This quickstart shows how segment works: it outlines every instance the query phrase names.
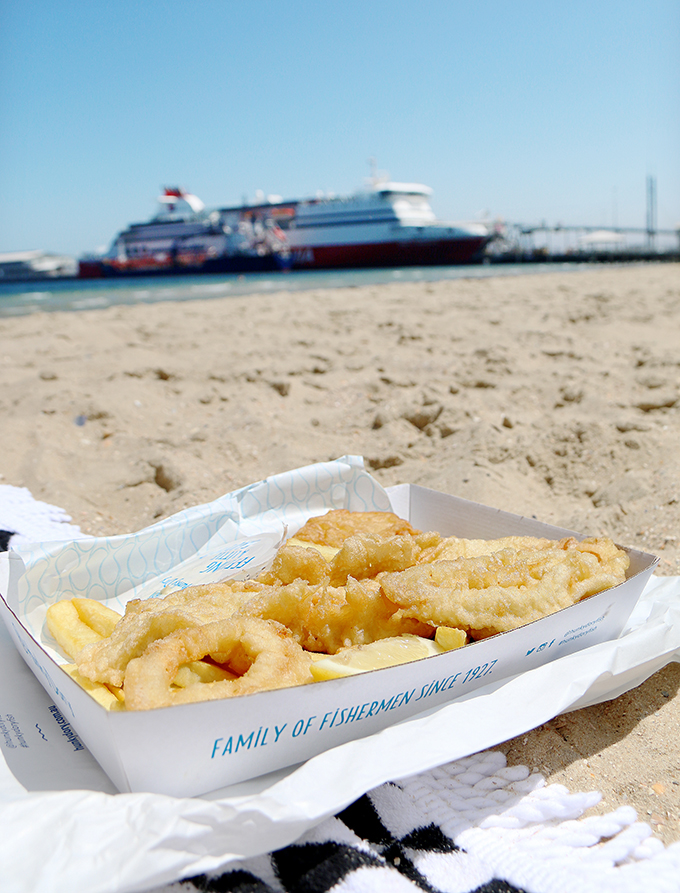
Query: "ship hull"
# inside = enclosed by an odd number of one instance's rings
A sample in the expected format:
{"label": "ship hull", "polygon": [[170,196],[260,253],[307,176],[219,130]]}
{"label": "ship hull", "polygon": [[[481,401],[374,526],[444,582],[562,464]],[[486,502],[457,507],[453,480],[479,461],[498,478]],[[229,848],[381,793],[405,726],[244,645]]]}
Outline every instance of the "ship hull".
{"label": "ship hull", "polygon": [[199,264],[145,263],[117,262],[106,259],[80,260],[78,278],[89,279],[191,275],[260,272],[272,272],[287,268],[287,261],[272,254],[263,256],[255,255],[227,256],[208,259]]}
{"label": "ship hull", "polygon": [[480,235],[468,237],[401,241],[371,242],[352,244],[334,244],[291,247],[293,269],[322,269],[454,265],[474,264],[482,261],[488,238]]}

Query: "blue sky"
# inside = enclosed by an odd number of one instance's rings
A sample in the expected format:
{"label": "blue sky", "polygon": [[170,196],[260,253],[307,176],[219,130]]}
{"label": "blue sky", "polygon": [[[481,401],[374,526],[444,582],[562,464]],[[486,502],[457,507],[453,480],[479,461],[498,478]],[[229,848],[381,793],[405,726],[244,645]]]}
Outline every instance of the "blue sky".
{"label": "blue sky", "polygon": [[209,207],[236,204],[260,190],[293,199],[323,191],[352,192],[369,176],[369,157],[395,180],[423,182],[434,188],[433,206],[440,218],[469,220],[484,211],[512,222],[645,226],[647,175],[656,177],[659,228],[674,228],[680,221],[680,3],[673,0],[464,1],[458,0],[313,0],[237,2],[230,0],[0,0],[0,251],[37,248],[77,255],[107,244],[127,223],[151,217],[161,185],[182,185],[200,196]]}

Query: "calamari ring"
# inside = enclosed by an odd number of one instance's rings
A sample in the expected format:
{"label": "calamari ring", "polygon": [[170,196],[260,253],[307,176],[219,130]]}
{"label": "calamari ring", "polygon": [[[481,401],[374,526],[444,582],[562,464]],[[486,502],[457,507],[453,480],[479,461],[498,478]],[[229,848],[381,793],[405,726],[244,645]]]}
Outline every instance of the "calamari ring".
{"label": "calamari ring", "polygon": [[[125,702],[128,710],[142,710],[193,702],[228,698],[264,690],[283,688],[314,681],[310,671],[311,658],[292,637],[285,627],[273,621],[239,615],[193,628],[179,630],[149,645],[143,655],[130,661],[125,672]],[[236,679],[199,684],[176,690],[170,687],[180,666],[211,654],[219,654],[221,660],[245,673]]]}

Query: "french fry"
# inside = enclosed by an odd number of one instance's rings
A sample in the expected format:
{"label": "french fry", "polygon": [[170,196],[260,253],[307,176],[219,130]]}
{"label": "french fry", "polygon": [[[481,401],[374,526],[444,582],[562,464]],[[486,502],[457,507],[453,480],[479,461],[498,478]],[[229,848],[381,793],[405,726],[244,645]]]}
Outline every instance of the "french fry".
{"label": "french fry", "polygon": [[104,638],[109,636],[118,622],[121,618],[120,614],[108,607],[98,600],[85,598],[73,598],[71,600],[81,620]]}
{"label": "french fry", "polygon": [[124,704],[109,687],[101,683],[91,681],[80,674],[75,664],[62,665],[62,669],[70,675],[91,697],[108,710],[120,710],[124,709]]}
{"label": "french fry", "polygon": [[106,686],[121,704],[124,706],[125,700],[124,690],[108,683],[106,683]]}
{"label": "french fry", "polygon": [[46,621],[48,630],[65,653],[74,660],[84,646],[100,641],[103,637],[82,620],[71,600],[62,600],[51,605],[47,610]]}

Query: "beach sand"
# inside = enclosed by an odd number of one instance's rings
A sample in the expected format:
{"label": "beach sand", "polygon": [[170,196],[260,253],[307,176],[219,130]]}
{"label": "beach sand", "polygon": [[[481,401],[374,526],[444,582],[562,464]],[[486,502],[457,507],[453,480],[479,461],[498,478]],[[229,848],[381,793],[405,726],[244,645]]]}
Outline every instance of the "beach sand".
{"label": "beach sand", "polygon": [[[130,531],[274,473],[347,454],[363,454],[368,467],[382,484],[416,483],[654,553],[660,557],[659,575],[680,575],[680,265],[650,264],[427,283],[410,283],[135,306],[0,319],[0,417],[2,425],[1,483],[27,487],[36,498],[63,507],[86,534],[107,535]],[[559,717],[527,735],[501,745],[511,763],[523,763],[575,791],[598,790],[604,794],[599,813],[631,804],[665,843],[680,839],[680,665],[674,663],[617,700]]]}

